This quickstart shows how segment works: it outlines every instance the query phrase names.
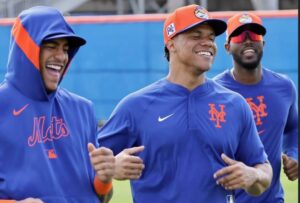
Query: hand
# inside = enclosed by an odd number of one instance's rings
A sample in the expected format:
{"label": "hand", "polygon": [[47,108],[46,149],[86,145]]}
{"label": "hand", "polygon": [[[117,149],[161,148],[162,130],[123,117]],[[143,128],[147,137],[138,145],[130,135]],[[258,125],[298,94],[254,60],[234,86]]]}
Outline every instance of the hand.
{"label": "hand", "polygon": [[140,147],[136,147],[125,149],[116,156],[116,168],[114,178],[118,180],[132,179],[131,180],[139,179],[141,175],[144,168],[143,160],[139,157],[133,155],[144,150],[144,146],[138,146]]}
{"label": "hand", "polygon": [[33,198],[26,198],[26,199],[18,201],[14,201],[17,203],[44,203],[41,199]]}
{"label": "hand", "polygon": [[214,174],[214,178],[217,180],[217,184],[219,184],[222,186],[227,190],[242,189],[246,190],[254,184],[257,178],[256,177],[256,173],[254,168],[246,166],[243,162],[239,162],[230,158],[223,153],[221,157],[227,165],[230,165],[219,170]]}
{"label": "hand", "polygon": [[97,175],[101,182],[106,183],[110,182],[111,181],[114,174],[115,168],[115,158],[112,151],[110,149],[103,147],[98,148],[96,149],[94,145],[92,143],[88,143],[88,149],[90,157],[90,160],[93,166],[95,171],[96,171]]}
{"label": "hand", "polygon": [[291,157],[289,157],[285,154],[282,155],[283,168],[284,172],[288,178],[289,180],[293,181],[297,179],[298,177],[298,161],[295,160]]}

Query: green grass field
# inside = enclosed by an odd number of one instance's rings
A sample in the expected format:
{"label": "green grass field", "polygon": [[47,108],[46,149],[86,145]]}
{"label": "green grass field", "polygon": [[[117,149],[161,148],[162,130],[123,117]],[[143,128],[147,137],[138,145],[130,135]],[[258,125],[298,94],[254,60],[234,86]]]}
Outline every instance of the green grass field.
{"label": "green grass field", "polygon": [[[129,181],[114,181],[114,194],[112,200],[111,199],[110,203],[132,203],[131,194],[130,188]],[[284,187],[285,193],[285,203],[297,203],[298,199],[298,180],[293,182],[288,180],[285,175],[286,174],[282,174],[281,177],[282,182]]]}

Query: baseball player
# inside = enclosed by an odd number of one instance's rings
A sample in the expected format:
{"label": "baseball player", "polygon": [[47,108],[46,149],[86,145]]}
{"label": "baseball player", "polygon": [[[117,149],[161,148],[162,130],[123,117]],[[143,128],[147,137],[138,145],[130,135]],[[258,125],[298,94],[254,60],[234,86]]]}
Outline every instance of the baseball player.
{"label": "baseball player", "polygon": [[[215,82],[205,77],[205,73],[211,66],[216,54],[216,47],[215,38],[226,30],[226,22],[210,18],[209,14],[203,7],[196,5],[189,5],[177,9],[165,19],[163,32],[166,54],[169,64],[169,72],[166,77],[142,89],[127,96],[117,105],[108,121],[100,130],[98,142],[102,146],[109,147],[116,154],[129,147],[144,146],[144,150],[135,155],[143,161],[145,167],[139,179],[131,181],[133,203],[155,203],[212,202],[217,203],[233,202],[235,189],[242,189],[253,195],[258,195],[265,191],[271,182],[272,170],[257,132],[250,108],[241,96],[219,85]],[[116,169],[119,161],[116,157]],[[135,170],[134,164],[131,170]]]}
{"label": "baseball player", "polygon": [[[84,39],[76,35],[58,10],[49,7],[37,6],[24,11],[18,16],[12,28],[7,71],[5,78],[0,88],[0,203],[14,202],[27,203],[81,203],[86,202],[90,203],[106,202],[112,187],[111,181],[114,171],[114,157],[112,151],[106,148],[95,148],[97,125],[91,102],[60,87],[59,86],[69,67],[71,61],[80,47],[86,43]],[[95,172],[92,166],[91,161],[95,167]]]}
{"label": "baseball player", "polygon": [[288,178],[292,181],[298,179],[298,129],[297,96],[296,89],[292,81],[288,77],[270,70],[266,68],[262,67],[261,61],[263,53],[264,41],[264,36],[266,33],[266,29],[263,25],[260,17],[250,12],[243,12],[233,16],[228,20],[227,39],[225,46],[226,51],[233,57],[233,68],[227,70],[214,78],[220,84],[242,95],[247,101],[252,111],[259,136],[263,143],[270,162],[273,169],[273,179],[270,187],[265,193],[258,197],[253,197],[241,190],[237,192],[236,202],[245,203],[280,203],[284,202],[284,195],[282,186],[280,182],[281,158],[282,156],[283,169]]}

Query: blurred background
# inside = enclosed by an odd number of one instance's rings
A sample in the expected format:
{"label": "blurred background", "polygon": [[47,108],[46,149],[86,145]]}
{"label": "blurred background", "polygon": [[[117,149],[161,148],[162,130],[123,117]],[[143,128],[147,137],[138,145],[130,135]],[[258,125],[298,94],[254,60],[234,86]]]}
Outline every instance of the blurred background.
{"label": "blurred background", "polygon": [[[76,32],[87,40],[87,44],[81,48],[71,65],[66,78],[62,81],[62,86],[93,101],[95,105],[97,119],[106,120],[116,105],[124,96],[165,76],[168,70],[168,65],[164,55],[164,49],[162,29],[166,13],[170,12],[180,6],[194,3],[202,5],[208,9],[213,17],[226,20],[236,12],[248,10],[253,11],[260,15],[267,30],[265,50],[263,60],[263,65],[268,68],[289,75],[298,87],[298,21],[297,0],[208,0],[195,1],[191,0],[60,0],[0,0],[0,79],[2,79],[6,71],[10,30],[15,17],[24,9],[37,5],[49,5],[57,8],[64,13]],[[209,78],[232,66],[232,61],[224,50],[225,34],[222,34],[216,41],[218,48],[218,52],[212,68],[207,74]]]}
{"label": "blurred background", "polygon": [[[226,21],[230,17],[237,11],[251,11],[261,16],[267,31],[265,38],[264,56],[262,62],[263,66],[272,70],[286,74],[290,77],[298,89],[298,0],[201,0],[197,1],[191,0],[51,0],[0,0],[0,80],[3,80],[6,69],[10,36],[10,30],[16,16],[24,9],[38,5],[46,5],[58,8],[67,18],[76,33],[87,40],[87,44],[80,49],[61,85],[66,88],[93,101],[97,118],[100,126],[107,119],[116,105],[124,96],[145,86],[165,76],[168,71],[168,64],[164,57],[163,24],[166,14],[181,6],[195,3],[206,7],[212,16]],[[232,64],[231,58],[226,53],[224,49],[225,34],[221,34],[217,39],[218,52],[211,70],[207,73],[207,77],[212,77],[226,69],[231,68]],[[128,181],[116,181],[112,203],[132,203],[130,190]],[[283,173],[282,179],[286,193],[286,203],[297,203],[297,182],[289,182]]]}
{"label": "blurred background", "polygon": [[298,8],[298,0],[221,0],[157,0],[0,0],[0,17],[14,17],[18,15],[18,13],[27,8],[37,5],[46,5],[55,7],[62,11],[64,14],[75,15],[107,15],[134,14],[157,13],[167,13],[172,11],[179,6],[196,3],[202,5],[210,11],[225,11],[248,10],[273,10],[296,9]]}

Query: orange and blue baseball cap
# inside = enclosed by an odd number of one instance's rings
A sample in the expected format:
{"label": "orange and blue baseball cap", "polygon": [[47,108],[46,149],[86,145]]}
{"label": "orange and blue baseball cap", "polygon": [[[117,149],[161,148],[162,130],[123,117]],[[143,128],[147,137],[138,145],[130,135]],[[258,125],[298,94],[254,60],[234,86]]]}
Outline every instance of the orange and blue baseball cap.
{"label": "orange and blue baseball cap", "polygon": [[241,31],[245,29],[252,31],[257,34],[262,35],[264,36],[266,33],[266,29],[263,25],[262,21],[260,17],[252,13],[248,12],[242,12],[244,13],[240,13],[236,14],[230,18],[228,19],[227,24],[226,37],[227,41],[232,36],[234,36]]}
{"label": "orange and blue baseball cap", "polygon": [[177,9],[167,17],[164,23],[164,28],[163,32],[164,36],[164,43],[167,44],[167,42],[175,36],[196,26],[202,24],[207,24],[212,27],[214,31],[216,36],[220,35],[221,34],[225,31],[227,27],[226,22],[223,21],[218,19],[214,19],[210,18],[208,11],[203,7],[195,4],[186,6]]}

